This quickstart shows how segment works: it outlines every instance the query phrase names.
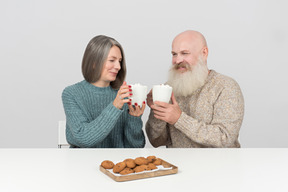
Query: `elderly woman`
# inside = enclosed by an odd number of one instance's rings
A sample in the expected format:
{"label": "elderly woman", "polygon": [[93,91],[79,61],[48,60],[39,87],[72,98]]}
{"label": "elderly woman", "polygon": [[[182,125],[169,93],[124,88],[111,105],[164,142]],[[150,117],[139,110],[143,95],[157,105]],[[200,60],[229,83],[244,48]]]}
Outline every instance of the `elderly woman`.
{"label": "elderly woman", "polygon": [[130,97],[132,93],[131,87],[124,81],[126,74],[126,67],[125,58],[122,46],[114,39],[101,35],[93,38],[88,44],[85,51],[82,62],[82,72],[85,80],[65,88],[62,94],[62,99],[66,116],[66,137],[68,142],[72,148],[140,148],[145,146],[145,138],[142,129],[143,124],[141,117],[145,108],[145,101],[141,108],[139,104],[132,107]]}

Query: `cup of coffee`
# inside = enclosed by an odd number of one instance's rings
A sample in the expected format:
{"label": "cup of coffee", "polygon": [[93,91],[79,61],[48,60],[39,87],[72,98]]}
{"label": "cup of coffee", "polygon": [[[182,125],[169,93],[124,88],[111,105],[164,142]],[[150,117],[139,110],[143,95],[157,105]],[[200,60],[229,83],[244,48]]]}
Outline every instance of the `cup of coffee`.
{"label": "cup of coffee", "polygon": [[147,86],[144,86],[140,84],[133,84],[135,85],[131,85],[132,93],[133,95],[129,98],[133,101],[131,101],[132,105],[135,105],[136,102],[141,108],[143,103],[146,99],[147,95]]}
{"label": "cup of coffee", "polygon": [[172,87],[168,85],[160,84],[162,85],[154,85],[152,91],[153,101],[156,102],[154,101],[159,101],[169,103],[171,97],[172,91]]}

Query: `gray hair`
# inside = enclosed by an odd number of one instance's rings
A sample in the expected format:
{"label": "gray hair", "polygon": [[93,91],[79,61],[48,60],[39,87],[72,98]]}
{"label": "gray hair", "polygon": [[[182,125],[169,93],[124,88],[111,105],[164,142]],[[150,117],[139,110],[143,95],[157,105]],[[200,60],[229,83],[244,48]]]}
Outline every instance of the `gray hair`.
{"label": "gray hair", "polygon": [[104,66],[104,64],[108,56],[110,50],[113,46],[117,46],[120,50],[122,55],[121,68],[118,73],[115,81],[111,82],[110,84],[113,89],[119,89],[123,82],[126,76],[126,63],[123,49],[120,43],[118,42],[114,39],[110,37],[102,35],[100,35],[91,39],[86,48],[82,61],[82,73],[86,81],[90,83],[94,83],[100,79],[102,70]]}

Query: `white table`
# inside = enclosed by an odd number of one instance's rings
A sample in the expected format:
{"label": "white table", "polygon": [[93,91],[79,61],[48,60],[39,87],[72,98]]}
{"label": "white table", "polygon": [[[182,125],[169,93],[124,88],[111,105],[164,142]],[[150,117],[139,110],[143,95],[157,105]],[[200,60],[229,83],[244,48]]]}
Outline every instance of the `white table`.
{"label": "white table", "polygon": [[[41,192],[45,191],[74,192],[81,192],[116,191],[122,192],[155,191],[157,190],[165,192],[170,191],[207,191],[211,192],[220,191],[227,191],[231,192],[240,191],[288,191],[288,149],[189,149],[152,149],[146,148],[142,149],[0,149],[0,192],[18,192]],[[153,155],[162,158],[178,167],[178,173],[173,175],[163,176],[139,180],[123,182],[116,182],[100,171],[99,166],[102,161],[108,159],[114,161],[123,160],[129,157],[134,158],[141,156],[145,156]]]}

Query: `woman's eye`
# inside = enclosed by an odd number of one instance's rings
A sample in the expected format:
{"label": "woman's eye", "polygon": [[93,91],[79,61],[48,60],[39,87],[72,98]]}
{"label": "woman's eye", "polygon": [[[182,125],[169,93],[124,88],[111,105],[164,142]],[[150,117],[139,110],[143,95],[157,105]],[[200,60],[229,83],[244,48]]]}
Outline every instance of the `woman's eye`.
{"label": "woman's eye", "polygon": [[110,62],[114,62],[116,60],[109,60]]}

